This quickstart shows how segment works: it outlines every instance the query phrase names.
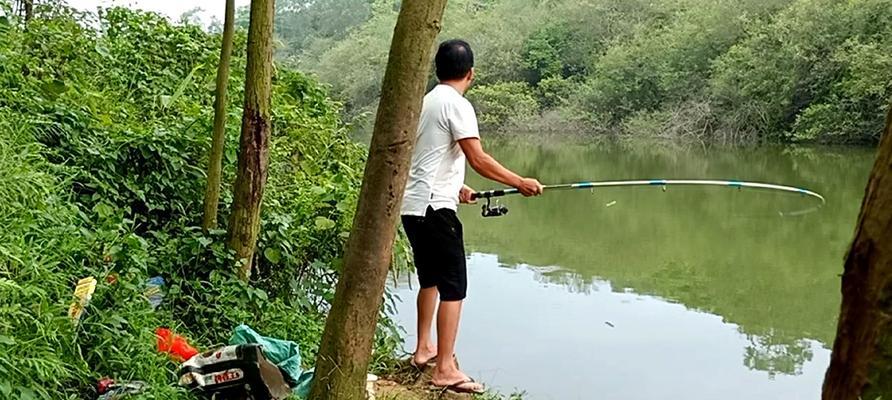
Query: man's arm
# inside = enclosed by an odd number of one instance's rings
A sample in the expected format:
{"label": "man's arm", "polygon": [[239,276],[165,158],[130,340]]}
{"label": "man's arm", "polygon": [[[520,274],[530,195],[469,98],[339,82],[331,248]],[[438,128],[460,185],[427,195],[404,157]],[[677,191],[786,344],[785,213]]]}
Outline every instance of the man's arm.
{"label": "man's arm", "polygon": [[506,168],[483,150],[481,142],[478,138],[470,138],[457,141],[458,142],[470,165],[473,169],[485,178],[516,188],[525,196],[533,196],[541,194],[543,189],[542,185],[535,179],[529,178],[524,178]]}

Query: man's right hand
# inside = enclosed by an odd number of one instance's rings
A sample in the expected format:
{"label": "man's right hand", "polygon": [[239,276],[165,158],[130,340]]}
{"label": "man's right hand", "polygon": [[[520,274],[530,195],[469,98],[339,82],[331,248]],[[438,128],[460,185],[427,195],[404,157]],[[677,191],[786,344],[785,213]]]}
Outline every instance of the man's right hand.
{"label": "man's right hand", "polygon": [[474,170],[484,177],[515,188],[526,197],[535,196],[542,194],[544,188],[542,184],[535,179],[531,178],[523,178],[503,166],[483,150],[479,138],[474,137],[460,140],[458,142],[470,165]]}
{"label": "man's right hand", "polygon": [[520,183],[516,187],[523,196],[528,197],[541,195],[544,189],[543,185],[537,180],[532,178],[523,178]]}

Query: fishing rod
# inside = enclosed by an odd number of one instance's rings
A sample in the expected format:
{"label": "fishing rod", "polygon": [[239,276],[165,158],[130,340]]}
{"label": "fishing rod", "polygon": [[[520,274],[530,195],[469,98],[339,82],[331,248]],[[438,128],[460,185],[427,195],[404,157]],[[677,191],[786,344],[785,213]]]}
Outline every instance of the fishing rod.
{"label": "fishing rod", "polygon": [[[653,179],[649,180],[622,180],[582,182],[566,184],[545,185],[543,189],[547,191],[558,190],[567,190],[641,186],[660,187],[665,191],[667,186],[712,186],[742,189],[754,189],[775,191],[801,195],[813,198],[820,201],[819,205],[810,209],[789,213],[781,213],[781,215],[800,215],[815,211],[826,203],[825,199],[822,195],[807,189],[775,184],[734,180],[702,180],[686,179],[680,180]],[[521,193],[517,188],[506,188],[472,193],[471,200],[483,199],[487,200],[482,207],[482,217],[498,217],[508,213],[507,207],[499,204],[492,206],[491,199]]]}

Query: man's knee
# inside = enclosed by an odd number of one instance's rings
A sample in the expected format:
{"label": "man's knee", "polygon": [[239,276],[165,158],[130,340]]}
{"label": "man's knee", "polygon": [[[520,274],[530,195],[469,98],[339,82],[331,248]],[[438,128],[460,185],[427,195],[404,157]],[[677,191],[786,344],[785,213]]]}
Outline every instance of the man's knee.
{"label": "man's knee", "polygon": [[461,301],[466,298],[467,286],[467,281],[458,281],[456,282],[448,282],[438,285],[438,289],[440,293],[440,300],[448,302],[451,301]]}

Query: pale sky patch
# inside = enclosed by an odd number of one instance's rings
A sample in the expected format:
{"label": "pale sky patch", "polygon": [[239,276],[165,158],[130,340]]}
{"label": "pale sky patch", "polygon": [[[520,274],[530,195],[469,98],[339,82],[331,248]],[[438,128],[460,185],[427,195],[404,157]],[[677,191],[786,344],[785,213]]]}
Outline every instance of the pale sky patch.
{"label": "pale sky patch", "polygon": [[[68,0],[69,5],[78,9],[90,11],[95,11],[97,7],[124,6],[149,11],[155,11],[167,16],[174,21],[178,21],[183,13],[187,12],[196,8],[200,8],[204,11],[198,14],[201,20],[207,22],[214,18],[222,21],[225,10],[225,0],[219,0],[213,1],[205,0]],[[250,0],[235,0],[236,7],[245,6],[250,4]]]}

